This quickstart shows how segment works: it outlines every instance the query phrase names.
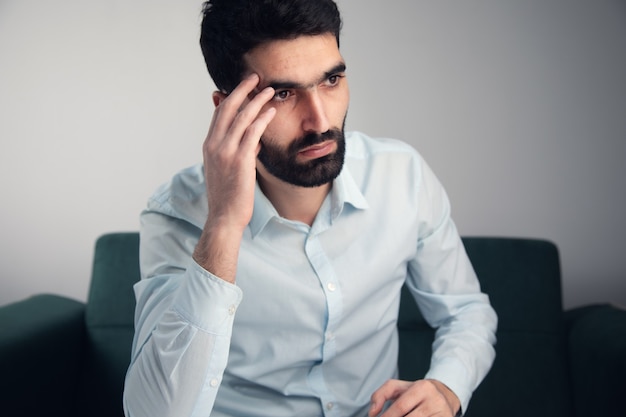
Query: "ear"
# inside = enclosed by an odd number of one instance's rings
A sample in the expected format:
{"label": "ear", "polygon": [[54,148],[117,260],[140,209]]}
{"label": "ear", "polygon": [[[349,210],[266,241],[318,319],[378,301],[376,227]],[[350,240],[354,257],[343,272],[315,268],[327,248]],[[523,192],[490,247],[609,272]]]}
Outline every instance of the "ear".
{"label": "ear", "polygon": [[226,94],[220,91],[214,91],[212,95],[212,97],[213,103],[215,107],[219,106],[221,103],[227,96]]}

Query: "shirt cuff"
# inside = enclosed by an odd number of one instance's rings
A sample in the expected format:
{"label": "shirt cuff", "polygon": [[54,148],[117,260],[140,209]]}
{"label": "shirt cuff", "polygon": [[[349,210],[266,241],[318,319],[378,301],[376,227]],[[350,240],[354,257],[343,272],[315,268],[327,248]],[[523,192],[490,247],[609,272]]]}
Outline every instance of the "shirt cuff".
{"label": "shirt cuff", "polygon": [[438,380],[449,388],[459,399],[461,406],[458,416],[462,416],[462,410],[467,410],[468,405],[472,395],[472,390],[470,386],[470,379],[464,365],[460,361],[453,359],[446,360],[432,364],[430,369],[424,378]]}
{"label": "shirt cuff", "polygon": [[181,283],[174,300],[173,309],[191,324],[209,333],[220,335],[230,334],[235,313],[242,299],[243,294],[240,288],[217,277],[204,269],[192,260]]}

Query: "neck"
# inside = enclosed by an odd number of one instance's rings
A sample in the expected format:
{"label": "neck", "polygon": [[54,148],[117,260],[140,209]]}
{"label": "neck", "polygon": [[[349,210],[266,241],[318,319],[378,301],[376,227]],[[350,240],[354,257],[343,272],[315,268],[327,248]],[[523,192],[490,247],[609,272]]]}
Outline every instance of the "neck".
{"label": "neck", "polygon": [[289,220],[301,222],[311,226],[324,200],[330,191],[332,184],[330,183],[317,187],[300,187],[289,184],[269,175],[258,172],[257,179],[261,189],[276,209],[280,216]]}

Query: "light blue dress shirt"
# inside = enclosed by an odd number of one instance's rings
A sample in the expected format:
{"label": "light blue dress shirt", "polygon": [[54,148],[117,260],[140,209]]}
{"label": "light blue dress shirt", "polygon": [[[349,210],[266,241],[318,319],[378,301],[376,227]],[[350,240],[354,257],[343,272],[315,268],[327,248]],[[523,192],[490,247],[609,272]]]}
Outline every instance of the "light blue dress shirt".
{"label": "light blue dress shirt", "polygon": [[489,370],[493,360],[497,318],[479,284],[450,215],[450,204],[442,186],[416,151],[400,141],[370,138],[356,131],[346,135],[346,162],[311,226],[281,218],[257,186],[253,215],[242,241],[235,285],[229,284],[200,267],[191,258],[208,213],[202,165],[183,170],[154,194],[141,217],[141,281],[135,285],[137,304],[132,360],[126,379],[124,405],[128,417],[159,416],[313,416],[366,416],[371,394],[388,379],[397,377],[398,334],[396,328],[401,286],[407,282],[425,319],[437,330],[428,377],[440,380],[455,392],[466,410],[471,394]]}

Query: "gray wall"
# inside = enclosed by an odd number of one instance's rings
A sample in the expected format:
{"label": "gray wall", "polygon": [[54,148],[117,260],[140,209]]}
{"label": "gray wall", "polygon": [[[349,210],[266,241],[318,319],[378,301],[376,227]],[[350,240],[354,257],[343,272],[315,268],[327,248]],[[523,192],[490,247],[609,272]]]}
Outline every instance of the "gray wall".
{"label": "gray wall", "polygon": [[[625,159],[626,155],[626,2],[617,0],[467,1],[338,0],[345,19],[342,51],[347,60],[352,99],[347,127],[376,135],[400,138],[414,145],[427,159],[448,190],[453,206],[453,215],[462,234],[533,237],[553,240],[560,248],[564,278],[564,298],[566,307],[608,301],[626,306],[626,262],[621,242],[626,233]],[[86,298],[94,240],[103,232],[138,229],[138,214],[152,190],[178,169],[197,162],[212,110],[210,94],[214,88],[206,73],[197,44],[200,1],[184,1],[6,0],[0,2],[0,179],[2,192],[0,224],[0,305],[40,292],[62,293],[81,300]]]}

